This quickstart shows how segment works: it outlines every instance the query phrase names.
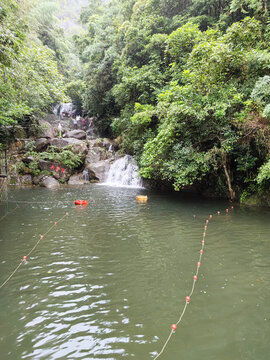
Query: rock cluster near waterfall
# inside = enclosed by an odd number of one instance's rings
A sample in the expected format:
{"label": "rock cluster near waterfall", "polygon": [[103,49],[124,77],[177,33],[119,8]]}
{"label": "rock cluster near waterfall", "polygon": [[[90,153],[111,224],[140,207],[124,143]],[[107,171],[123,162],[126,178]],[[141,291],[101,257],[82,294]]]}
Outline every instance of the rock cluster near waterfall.
{"label": "rock cluster near waterfall", "polygon": [[97,137],[94,127],[87,129],[87,131],[80,129],[72,129],[72,124],[67,120],[62,120],[61,125],[63,130],[60,138],[57,129],[60,120],[55,117],[51,117],[48,121],[40,121],[40,130],[39,137],[34,139],[21,138],[16,140],[9,149],[10,157],[9,165],[10,175],[10,183],[16,185],[35,185],[44,186],[51,189],[57,189],[61,184],[80,185],[89,182],[103,182],[109,170],[111,164],[121,156],[117,154],[118,147],[118,143],[109,139]]}

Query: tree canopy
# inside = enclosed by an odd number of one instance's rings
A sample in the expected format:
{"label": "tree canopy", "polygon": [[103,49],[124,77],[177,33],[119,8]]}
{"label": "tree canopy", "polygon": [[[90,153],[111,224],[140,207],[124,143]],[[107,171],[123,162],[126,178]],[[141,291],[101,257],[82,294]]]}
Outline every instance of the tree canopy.
{"label": "tree canopy", "polygon": [[269,129],[268,122],[270,111],[268,88],[270,64],[269,49],[269,12],[267,1],[259,0],[208,1],[196,0],[168,1],[158,0],[113,0],[108,1],[89,1],[89,6],[81,13],[81,19],[87,26],[87,33],[74,39],[84,66],[84,77],[85,91],[83,97],[83,105],[86,113],[96,116],[99,129],[103,134],[116,136],[121,135],[123,151],[133,154],[137,158],[143,177],[162,181],[172,184],[176,190],[196,185],[216,183],[216,195],[226,194],[232,198],[257,186],[256,178],[260,168],[269,157]]}
{"label": "tree canopy", "polygon": [[269,5],[266,0],[180,0],[80,0],[80,4],[87,5],[81,11],[82,32],[73,34],[73,40],[67,38],[59,24],[59,19],[64,19],[77,2],[69,1],[69,8],[63,0],[2,0],[0,10],[0,124],[8,124],[29,115],[49,110],[53,104],[63,100],[68,94],[86,116],[95,116],[100,134],[113,137],[120,136],[122,151],[136,156],[143,177],[174,186],[175,190],[191,188],[211,188],[212,194],[231,197],[245,196],[254,191],[262,191],[269,188],[270,60],[270,30]]}

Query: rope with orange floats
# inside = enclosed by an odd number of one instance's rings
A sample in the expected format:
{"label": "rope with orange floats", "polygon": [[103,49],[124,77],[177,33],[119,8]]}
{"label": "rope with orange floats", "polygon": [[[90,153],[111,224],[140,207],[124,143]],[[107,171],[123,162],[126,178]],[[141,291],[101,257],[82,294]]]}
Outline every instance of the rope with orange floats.
{"label": "rope with orange floats", "polygon": [[[159,353],[155,356],[153,360],[155,360],[159,358],[162,354],[167,346],[172,336],[175,332],[185,313],[188,305],[189,304],[195,288],[195,285],[197,281],[202,258],[204,251],[205,243],[205,239],[209,220],[213,218],[213,215],[209,215],[209,219],[206,220],[204,227],[203,237],[201,242],[201,246],[199,259],[197,263],[197,266],[195,274],[193,277],[193,282],[191,290],[188,296],[185,297],[185,304],[181,314],[179,318],[175,323],[171,325],[171,330],[162,348]],[[225,213],[229,213],[229,208],[227,208]],[[217,215],[219,215],[222,213],[218,210]],[[235,207],[231,206],[231,210],[235,209],[233,208]]]}
{"label": "rope with orange floats", "polygon": [[0,285],[0,289],[12,278],[22,265],[26,263],[28,258],[36,248],[43,238],[60,222],[64,220],[64,218],[68,216],[69,214],[67,211],[64,216],[57,221],[55,221],[51,227],[42,235],[40,235],[40,238],[28,253],[22,257],[21,261],[18,265],[5,281]]}

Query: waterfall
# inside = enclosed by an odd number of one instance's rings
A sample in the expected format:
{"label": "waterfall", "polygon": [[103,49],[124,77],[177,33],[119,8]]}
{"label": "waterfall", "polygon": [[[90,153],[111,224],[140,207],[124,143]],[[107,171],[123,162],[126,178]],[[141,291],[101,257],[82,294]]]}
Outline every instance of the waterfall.
{"label": "waterfall", "polygon": [[133,157],[129,155],[125,155],[125,156],[115,161],[111,166],[108,173],[106,180],[104,184],[109,186],[130,187],[143,187],[142,180],[138,173],[138,167]]}

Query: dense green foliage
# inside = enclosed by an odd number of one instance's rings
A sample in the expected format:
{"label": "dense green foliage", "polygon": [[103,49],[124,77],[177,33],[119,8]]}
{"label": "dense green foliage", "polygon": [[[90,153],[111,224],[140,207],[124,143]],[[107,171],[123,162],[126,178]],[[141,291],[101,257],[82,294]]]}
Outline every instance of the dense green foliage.
{"label": "dense green foliage", "polygon": [[65,148],[61,148],[59,149],[53,146],[50,146],[47,151],[40,152],[36,152],[32,150],[28,151],[25,156],[25,157],[29,156],[33,157],[36,162],[39,160],[48,160],[53,162],[62,164],[63,165],[72,170],[77,168],[81,166],[83,162],[83,158],[82,154],[75,154],[70,146],[68,146]]}
{"label": "dense green foliage", "polygon": [[86,86],[84,97],[84,108],[88,115],[97,115],[97,124],[101,132],[116,136],[121,135],[123,150],[137,157],[142,177],[170,182],[177,189],[208,184],[217,195],[239,196],[243,189],[252,192],[258,186],[269,186],[268,176],[269,136],[270,100],[269,11],[266,0],[201,1],[125,0],[91,1],[80,17],[89,28],[86,34],[75,38],[81,59],[85,65],[84,82]]}
{"label": "dense green foliage", "polygon": [[[86,5],[86,0],[75,1],[53,0],[2,0],[0,10],[0,124],[7,124],[50,109],[52,105],[64,99],[65,94],[71,98],[81,113],[96,117],[95,123],[101,135],[121,136],[122,151],[133,154],[139,162],[141,176],[171,185],[177,190],[194,187],[198,189],[209,188],[212,194],[233,197],[269,189],[270,179],[269,173],[270,141],[269,127],[270,113],[270,27],[269,6],[267,0],[165,0],[88,0],[88,6],[84,8],[80,16],[85,32],[72,36],[76,49],[59,26],[59,18],[69,24],[69,13],[77,16],[75,8],[76,3]],[[79,53],[81,65],[75,53]]]}
{"label": "dense green foliage", "polygon": [[[38,10],[41,3],[34,1],[26,1],[2,0],[0,10],[0,125],[5,125],[16,122],[18,120],[23,120],[25,116],[41,113],[43,111],[50,111],[53,104],[65,99],[63,82],[63,78],[59,71],[59,67],[57,61],[58,54],[56,46],[55,49],[47,43],[49,37],[44,34],[44,29],[48,29],[48,24],[42,21]],[[48,17],[49,12],[46,9]]]}

